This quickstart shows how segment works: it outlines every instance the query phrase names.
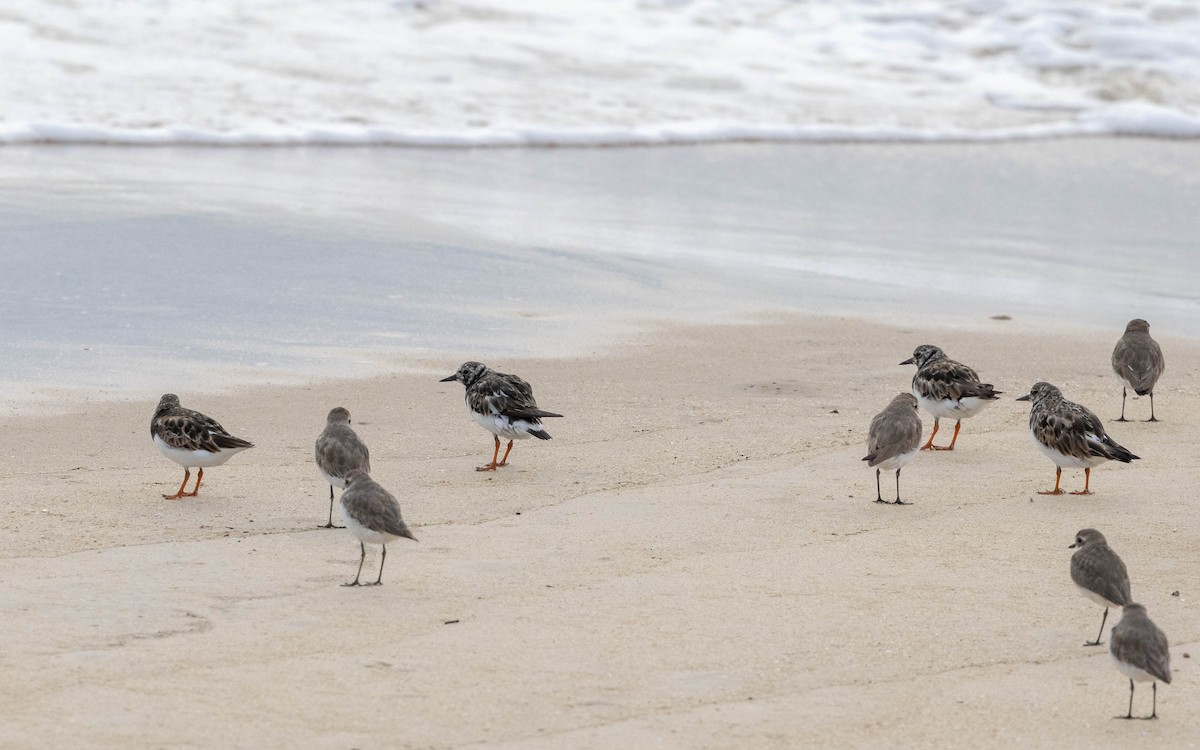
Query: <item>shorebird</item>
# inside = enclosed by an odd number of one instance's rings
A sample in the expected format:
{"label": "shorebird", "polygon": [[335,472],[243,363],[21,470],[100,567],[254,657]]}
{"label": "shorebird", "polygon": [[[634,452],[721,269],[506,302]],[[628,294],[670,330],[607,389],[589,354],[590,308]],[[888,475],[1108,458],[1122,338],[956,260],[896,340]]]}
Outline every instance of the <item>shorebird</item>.
{"label": "shorebird", "polygon": [[[254,447],[252,443],[232,435],[215,420],[201,413],[182,407],[176,394],[163,394],[151,420],[151,434],[153,442],[163,455],[185,468],[185,476],[178,491],[172,495],[162,495],[166,499],[196,496],[203,477],[203,468],[221,465],[234,455],[246,449]],[[199,468],[195,486],[190,494],[184,492],[192,467]]]}
{"label": "shorebird", "polygon": [[1147,421],[1153,422],[1158,421],[1154,414],[1153,390],[1157,381],[1166,368],[1160,346],[1150,335],[1148,322],[1141,319],[1134,319],[1128,323],[1124,334],[1114,348],[1111,361],[1113,369],[1123,384],[1121,417],[1116,421],[1125,422],[1125,409],[1127,390],[1131,389],[1139,396],[1150,395],[1151,415]]}
{"label": "shorebird", "polygon": [[911,462],[919,452],[922,425],[917,408],[917,398],[910,393],[901,393],[894,398],[887,407],[873,418],[869,428],[868,453],[862,460],[868,462],[868,466],[876,469],[878,503],[885,503],[881,496],[880,475],[882,470],[895,470],[896,482],[896,498],[893,504],[909,504],[900,501],[899,480],[901,468]]}
{"label": "shorebird", "polygon": [[1032,388],[1030,393],[1015,400],[1032,402],[1029,422],[1031,435],[1039,449],[1056,464],[1056,483],[1053,491],[1041,491],[1037,494],[1052,495],[1064,494],[1060,487],[1062,468],[1085,468],[1085,489],[1071,494],[1082,495],[1092,494],[1089,488],[1091,469],[1108,460],[1115,460],[1127,463],[1140,458],[1113,440],[1106,432],[1100,419],[1088,409],[1064,398],[1058,388],[1046,382],[1038,382]]}
{"label": "shorebird", "polygon": [[1110,636],[1110,653],[1118,670],[1130,679],[1130,699],[1127,714],[1113,718],[1133,719],[1132,710],[1135,682],[1152,682],[1153,699],[1152,712],[1146,719],[1156,719],[1156,691],[1157,681],[1171,684],[1169,644],[1165,634],[1150,620],[1143,605],[1129,602],[1124,608],[1122,619],[1112,630]]}
{"label": "shorebird", "polygon": [[[514,439],[525,439],[531,436],[547,441],[552,437],[542,428],[541,419],[564,416],[538,408],[530,385],[518,376],[496,372],[479,362],[470,361],[462,364],[456,373],[440,380],[440,382],[458,381],[465,386],[465,401],[470,414],[479,425],[494,435],[495,446],[492,461],[484,466],[477,467],[477,471],[493,471],[506,464]],[[501,438],[508,438],[508,445],[503,458],[497,461]]]}
{"label": "shorebird", "polygon": [[350,414],[344,407],[336,407],[329,412],[326,426],[315,442],[315,458],[318,469],[330,486],[330,502],[328,523],[322,528],[342,528],[332,524],[332,514],[334,499],[334,487],[345,488],[347,474],[355,468],[370,473],[369,450],[350,426]]}
{"label": "shorebird", "polygon": [[[386,544],[402,537],[417,541],[402,518],[399,504],[393,496],[361,469],[352,469],[345,478],[346,486],[341,498],[341,514],[348,530],[360,541],[360,564],[354,580],[342,586],[381,585],[382,572],[386,557]],[[365,558],[365,543],[382,544],[382,554],[379,572],[376,582],[369,584],[360,584],[359,579]]]}
{"label": "shorebird", "polygon": [[1085,646],[1099,645],[1109,608],[1124,607],[1132,601],[1130,583],[1125,565],[1118,555],[1109,547],[1103,534],[1091,528],[1078,531],[1074,542],[1068,549],[1077,549],[1070,559],[1070,576],[1083,596],[1105,608],[1100,629],[1094,642],[1085,642]]}
{"label": "shorebird", "polygon": [[[918,367],[912,381],[912,392],[921,406],[935,418],[933,429],[927,442],[920,450],[953,450],[961,427],[961,420],[976,415],[991,402],[996,400],[1002,392],[995,391],[993,385],[981,382],[977,374],[972,368],[948,358],[940,348],[930,345],[922,345],[915,349],[911,358],[899,363],[903,365],[914,364]],[[957,419],[951,443],[946,447],[933,446],[933,440],[937,433],[941,417]]]}

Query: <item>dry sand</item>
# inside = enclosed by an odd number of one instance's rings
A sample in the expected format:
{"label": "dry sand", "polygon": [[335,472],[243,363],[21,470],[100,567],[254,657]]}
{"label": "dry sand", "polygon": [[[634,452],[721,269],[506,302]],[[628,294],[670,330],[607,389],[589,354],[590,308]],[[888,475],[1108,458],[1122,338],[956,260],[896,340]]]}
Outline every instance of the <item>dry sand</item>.
{"label": "dry sand", "polygon": [[[843,319],[773,316],[738,325],[657,329],[593,358],[490,362],[530,379],[543,406],[568,415],[549,424],[554,441],[518,443],[508,468],[491,475],[472,471],[490,452],[490,438],[467,417],[458,383],[439,384],[461,358],[402,362],[422,374],[182,397],[258,447],[209,472],[199,498],[166,502],[181,474],[151,446],[147,426],[156,397],[136,402],[86,404],[64,417],[9,418],[0,425],[3,557],[0,566],[2,665],[0,747],[67,747],[871,747],[1181,747],[1197,745],[1200,525],[1195,509],[1198,343],[1165,339],[1168,369],[1155,400],[1161,424],[1115,423],[1121,392],[1107,362],[1119,332],[1045,335],[1013,322],[986,322],[975,330],[903,330]],[[955,453],[922,454],[901,476],[909,508],[874,504],[874,474],[861,463],[869,418],[909,384],[913,368],[896,366],[919,343],[937,343],[1006,392],[1005,399],[965,424]],[[1101,648],[1084,648],[1102,612],[1077,594],[1067,575],[1072,535],[1087,525],[1102,529],[1129,567],[1135,596],[1171,639],[1175,683],[1160,690],[1158,722],[1123,722],[1129,687]],[[373,454],[374,476],[397,495],[421,542],[393,544],[382,588],[349,589],[359,550],[347,532],[323,530],[328,494],[312,462],[312,444],[331,406],[346,405]],[[1092,497],[1035,495],[1053,484],[1053,466],[1028,441],[1026,405],[1009,400],[1043,377],[1099,413],[1116,438],[1144,460],[1095,470]],[[1149,686],[1139,688],[1136,713],[1149,711]],[[1146,417],[1148,402],[1130,401],[1131,416]],[[1081,472],[1067,473],[1067,490],[1081,485]]]}

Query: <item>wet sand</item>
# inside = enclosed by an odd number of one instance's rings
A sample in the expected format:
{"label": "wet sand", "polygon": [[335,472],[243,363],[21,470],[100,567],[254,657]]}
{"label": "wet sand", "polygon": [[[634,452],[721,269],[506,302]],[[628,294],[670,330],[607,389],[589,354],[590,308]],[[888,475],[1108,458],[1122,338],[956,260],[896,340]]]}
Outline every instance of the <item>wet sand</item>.
{"label": "wet sand", "polygon": [[[153,449],[147,427],[157,395],[71,405],[68,415],[0,418],[3,557],[0,561],[2,746],[175,747],[996,747],[1193,746],[1200,713],[1196,678],[1200,521],[1195,511],[1198,343],[1159,334],[1169,365],[1155,398],[1161,424],[1115,423],[1121,392],[1107,361],[1119,332],[1049,332],[1023,321],[973,320],[952,328],[901,328],[841,318],[780,314],[709,326],[660,325],[587,356],[490,360],[532,382],[542,406],[568,415],[549,424],[554,441],[518,443],[508,468],[491,475],[472,470],[490,456],[491,439],[468,418],[457,383],[440,384],[463,357],[402,357],[389,376],[182,396],[258,446],[207,472],[199,498],[169,502],[181,472]],[[978,369],[1006,397],[965,425],[954,453],[923,454],[901,475],[908,508],[873,503],[874,475],[861,461],[869,418],[909,384],[913,368],[896,366],[920,343],[935,343]],[[1127,705],[1128,685],[1101,648],[1085,649],[1102,612],[1077,593],[1067,574],[1072,535],[1087,525],[1101,529],[1129,567],[1134,594],[1171,640],[1175,682],[1159,692],[1159,722],[1114,721]],[[310,455],[327,411],[345,405],[372,451],[375,477],[397,495],[420,542],[392,544],[382,588],[348,590],[359,548],[347,532],[322,530],[329,496]],[[1053,484],[1054,468],[1029,442],[1026,406],[1010,400],[1037,379],[1050,380],[1103,417],[1114,437],[1144,459],[1094,471],[1091,497],[1035,495]],[[1149,686],[1139,688],[1135,713],[1149,711]],[[1130,402],[1130,417],[1146,417],[1145,399]],[[1081,485],[1080,472],[1066,472],[1065,488]],[[372,553],[363,574],[373,577],[379,557]]]}

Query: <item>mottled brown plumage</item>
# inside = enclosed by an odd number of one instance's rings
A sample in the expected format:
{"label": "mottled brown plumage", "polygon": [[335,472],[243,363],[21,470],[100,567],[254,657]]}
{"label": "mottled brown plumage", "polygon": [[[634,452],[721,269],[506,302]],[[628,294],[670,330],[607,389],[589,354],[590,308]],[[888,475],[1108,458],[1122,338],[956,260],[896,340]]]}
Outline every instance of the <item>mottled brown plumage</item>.
{"label": "mottled brown plumage", "polygon": [[1070,562],[1070,576],[1085,597],[1105,608],[1100,628],[1095,641],[1083,644],[1089,646],[1099,645],[1109,607],[1123,607],[1132,601],[1130,582],[1125,565],[1118,555],[1109,547],[1103,534],[1095,529],[1083,529],[1077,533],[1075,543],[1069,547],[1077,550],[1072,556]]}
{"label": "mottled brown plumage", "polygon": [[1160,346],[1150,335],[1148,322],[1141,319],[1134,319],[1128,323],[1124,334],[1114,348],[1111,359],[1113,370],[1124,385],[1123,390],[1121,417],[1117,421],[1127,421],[1124,414],[1128,388],[1133,390],[1139,396],[1149,395],[1151,406],[1151,415],[1149,421],[1158,421],[1154,414],[1153,390],[1159,378],[1165,370],[1165,363]]}
{"label": "mottled brown plumage", "polygon": [[[163,454],[185,468],[185,477],[178,491],[173,495],[164,495],[168,500],[186,496],[196,496],[203,477],[203,468],[222,464],[238,452],[253,447],[252,443],[232,435],[215,420],[199,412],[182,407],[176,394],[163,394],[152,418],[150,431],[152,440]],[[183,493],[192,467],[199,469],[196,485],[191,493]]]}
{"label": "mottled brown plumage", "polygon": [[[935,418],[934,426],[929,438],[921,450],[953,450],[961,427],[961,420],[975,415],[1002,393],[995,390],[992,384],[982,383],[977,374],[972,368],[948,358],[940,348],[932,345],[921,345],[914,350],[913,357],[900,363],[901,365],[914,364],[918,367],[912,381],[912,392],[921,406]],[[956,418],[955,431],[949,446],[943,447],[933,446],[933,440],[938,431],[941,417]]]}
{"label": "mottled brown plumage", "polygon": [[1100,419],[1088,409],[1064,398],[1058,388],[1046,382],[1038,382],[1032,388],[1030,393],[1015,400],[1032,402],[1029,421],[1030,431],[1035,443],[1057,466],[1055,490],[1039,494],[1062,494],[1059,484],[1062,468],[1085,468],[1085,487],[1083,491],[1071,494],[1090,494],[1090,469],[1110,459],[1128,463],[1139,458],[1114,440],[1107,434]]}
{"label": "mottled brown plumage", "polygon": [[330,485],[330,501],[329,518],[325,528],[337,528],[332,522],[332,514],[335,486],[345,488],[346,478],[351,470],[358,469],[370,473],[369,450],[351,427],[349,411],[342,407],[336,407],[329,412],[326,426],[315,442],[315,459],[319,470]]}

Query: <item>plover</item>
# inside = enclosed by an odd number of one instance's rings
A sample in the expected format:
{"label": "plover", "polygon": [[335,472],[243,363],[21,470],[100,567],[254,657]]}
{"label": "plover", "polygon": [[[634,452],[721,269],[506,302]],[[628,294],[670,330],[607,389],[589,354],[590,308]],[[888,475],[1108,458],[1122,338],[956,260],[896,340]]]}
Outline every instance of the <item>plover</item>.
{"label": "plover", "polygon": [[1057,465],[1056,482],[1053,491],[1042,491],[1037,494],[1052,495],[1064,494],[1060,487],[1062,468],[1085,468],[1085,489],[1071,494],[1084,495],[1092,494],[1089,488],[1091,469],[1108,460],[1115,460],[1127,463],[1140,458],[1113,440],[1106,432],[1100,419],[1088,409],[1064,398],[1058,388],[1046,382],[1038,382],[1032,388],[1030,393],[1015,400],[1032,402],[1029,422],[1031,435],[1038,448]]}
{"label": "plover", "polygon": [[1156,686],[1158,680],[1170,685],[1171,679],[1169,645],[1165,634],[1150,620],[1143,605],[1129,602],[1124,608],[1122,619],[1112,630],[1110,636],[1110,653],[1118,670],[1130,679],[1130,699],[1127,715],[1113,718],[1133,719],[1132,710],[1135,682],[1152,682],[1153,699],[1152,712],[1146,719],[1156,719]]}
{"label": "plover", "polygon": [[344,407],[336,407],[329,412],[326,426],[315,442],[315,458],[318,469],[330,486],[330,505],[328,523],[322,528],[341,528],[332,524],[332,513],[334,500],[334,486],[345,489],[347,473],[356,468],[370,473],[369,450],[350,426],[350,414]]}
{"label": "plover", "polygon": [[1070,559],[1070,577],[1083,596],[1105,608],[1100,629],[1094,642],[1085,642],[1085,646],[1099,645],[1109,608],[1123,607],[1132,601],[1130,583],[1125,564],[1109,546],[1103,534],[1091,528],[1079,531],[1070,549],[1077,549]]}
{"label": "plover", "polygon": [[[495,447],[491,464],[477,467],[477,471],[494,471],[497,467],[505,465],[515,439],[524,439],[530,436],[547,441],[552,437],[542,428],[541,419],[564,416],[538,408],[530,385],[518,376],[496,372],[481,363],[470,361],[462,364],[456,373],[440,380],[440,382],[458,381],[465,386],[465,401],[470,414],[478,424],[494,435]],[[501,438],[508,438],[508,445],[503,458],[497,461]]]}
{"label": "plover", "polygon": [[[961,427],[961,420],[976,415],[991,402],[996,400],[1002,392],[996,391],[992,384],[982,383],[977,374],[972,368],[948,358],[940,348],[930,345],[922,345],[915,349],[911,358],[900,363],[901,365],[914,364],[918,367],[912,381],[912,392],[921,406],[935,418],[933,429],[922,450],[953,450]],[[938,430],[940,417],[957,419],[951,444],[944,447],[933,446],[933,440]]]}
{"label": "plover", "polygon": [[1147,320],[1135,319],[1128,323],[1124,334],[1114,348],[1111,361],[1113,369],[1123,384],[1122,406],[1121,417],[1116,421],[1125,422],[1125,409],[1127,390],[1132,389],[1139,396],[1149,395],[1151,406],[1150,422],[1158,421],[1154,414],[1153,391],[1155,384],[1164,371],[1165,365],[1160,345],[1150,336]]}
{"label": "plover", "polygon": [[[243,450],[254,447],[252,443],[232,435],[215,420],[201,413],[182,407],[176,394],[163,394],[152,418],[150,430],[153,442],[165,456],[185,468],[185,476],[178,491],[172,495],[162,495],[166,499],[196,496],[202,480],[204,468],[221,465]],[[190,494],[184,492],[192,467],[198,468],[198,475],[195,486]]]}
{"label": "plover", "polygon": [[345,476],[346,486],[340,500],[340,511],[347,528],[360,542],[360,564],[354,580],[342,586],[360,586],[359,579],[365,558],[365,543],[382,544],[382,554],[379,572],[376,582],[367,585],[381,585],[382,572],[386,557],[386,544],[402,537],[417,541],[401,517],[401,510],[397,500],[362,469],[353,469]]}
{"label": "plover", "polygon": [[894,398],[887,407],[873,418],[869,428],[868,453],[862,460],[868,462],[868,466],[876,468],[877,486],[877,503],[885,503],[881,496],[880,475],[882,470],[895,470],[896,482],[896,498],[893,504],[909,504],[900,501],[899,480],[901,468],[911,462],[919,452],[922,425],[917,408],[917,398],[910,393],[901,393]]}

